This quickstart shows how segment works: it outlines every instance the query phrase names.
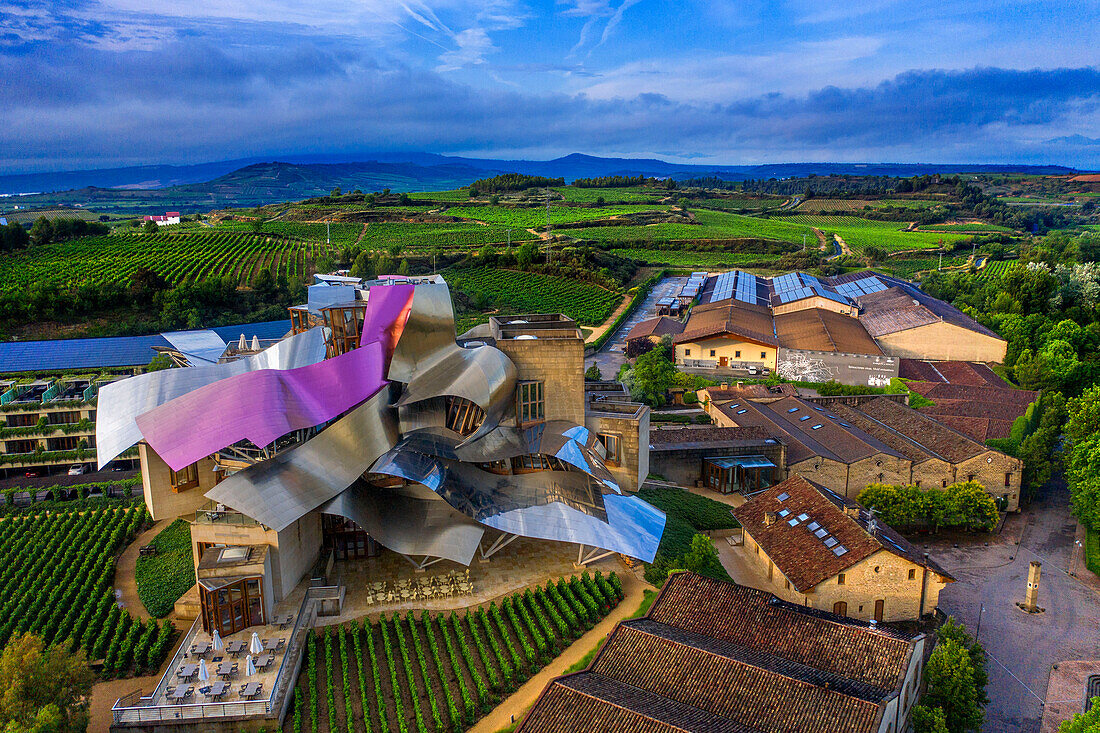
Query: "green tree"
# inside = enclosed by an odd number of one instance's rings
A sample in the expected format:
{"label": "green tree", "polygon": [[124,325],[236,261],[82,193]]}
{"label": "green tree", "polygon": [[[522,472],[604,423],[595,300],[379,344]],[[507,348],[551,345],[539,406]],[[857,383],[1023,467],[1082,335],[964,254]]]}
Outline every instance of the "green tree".
{"label": "green tree", "polygon": [[668,357],[664,349],[656,348],[637,358],[630,372],[631,395],[636,399],[643,401],[652,406],[658,406],[664,403],[666,393],[672,384],[676,374],[675,366]]}
{"label": "green tree", "polygon": [[376,263],[368,252],[362,250],[356,257],[350,269],[351,276],[369,280],[377,277],[378,272],[376,268]]}
{"label": "green tree", "polygon": [[266,223],[266,219],[261,216],[257,216],[252,219],[251,224],[253,232],[258,234],[263,232],[264,226]]}
{"label": "green tree", "polygon": [[275,293],[275,279],[274,275],[270,269],[265,268],[260,270],[253,284],[253,290],[262,301],[269,301]]}
{"label": "green tree", "polygon": [[1100,733],[1100,698],[1092,698],[1092,708],[1086,713],[1079,713],[1071,720],[1063,722],[1058,729],[1058,733]]}
{"label": "green tree", "polygon": [[402,258],[397,269],[397,274],[402,275],[408,275],[410,267],[408,259]]}
{"label": "green tree", "polygon": [[338,197],[342,196],[342,191],[340,187],[336,187],[331,191],[330,196],[333,197]]}
{"label": "green tree", "polygon": [[155,221],[149,220],[144,223],[143,229],[146,234],[156,234],[158,230],[158,226]]}
{"label": "green tree", "polygon": [[40,216],[34,223],[30,232],[30,237],[33,242],[38,245],[48,244],[52,241],[54,234],[54,229],[51,221],[44,216]]}
{"label": "green tree", "polygon": [[521,269],[528,269],[538,256],[538,247],[533,241],[528,241],[519,247],[516,254],[517,263]]}
{"label": "green tree", "polygon": [[984,721],[984,706],[989,702],[984,690],[989,679],[985,670],[985,651],[959,624],[950,618],[936,633],[938,643],[927,663],[925,675],[927,690],[921,701],[922,712],[914,716],[914,726],[918,733],[940,733],[944,728],[950,733],[969,733],[979,731]]}
{"label": "green tree", "polygon": [[598,365],[594,362],[585,372],[585,379],[593,381],[603,381],[603,376]]}
{"label": "green tree", "polygon": [[63,733],[85,731],[88,723],[88,706],[94,677],[82,650],[70,655],[65,644],[55,645],[46,650],[40,637],[28,633],[9,642],[0,655],[0,728],[7,733]]}

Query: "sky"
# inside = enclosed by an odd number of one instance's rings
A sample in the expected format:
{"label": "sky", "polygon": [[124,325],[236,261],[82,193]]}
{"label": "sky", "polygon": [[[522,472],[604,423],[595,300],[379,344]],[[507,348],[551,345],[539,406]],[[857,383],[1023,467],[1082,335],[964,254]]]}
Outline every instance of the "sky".
{"label": "sky", "polygon": [[11,173],[318,154],[356,158],[369,151],[420,151],[494,158],[546,159],[575,152],[715,164],[779,162],[892,162],[1062,164],[1091,170],[1100,163],[1100,0],[958,0],[947,2],[876,0],[736,0],[326,0],[0,0],[0,172]]}

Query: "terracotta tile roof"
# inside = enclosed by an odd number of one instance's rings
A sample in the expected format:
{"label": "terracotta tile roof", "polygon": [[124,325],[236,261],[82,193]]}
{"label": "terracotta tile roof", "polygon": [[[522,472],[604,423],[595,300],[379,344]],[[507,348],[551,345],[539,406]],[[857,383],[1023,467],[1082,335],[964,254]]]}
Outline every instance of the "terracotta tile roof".
{"label": "terracotta tile roof", "polygon": [[674,337],[675,344],[688,343],[701,339],[724,334],[731,334],[763,345],[778,346],[778,340],[775,336],[771,313],[768,307],[745,303],[734,300],[726,300],[715,303],[696,306],[692,311],[682,333]]}
{"label": "terracotta tile roof", "polygon": [[771,594],[727,581],[719,581],[689,573],[676,573],[671,576],[647,616],[651,620],[765,652],[776,657],[842,676],[848,679],[888,690],[897,690],[905,674],[914,638],[885,628],[873,630],[863,623],[777,601]]}
{"label": "terracotta tile roof", "polygon": [[[930,414],[939,422],[979,442],[983,442],[995,438],[1005,438],[1010,437],[1012,421],[987,419],[978,417],[969,417],[946,414],[925,413]],[[920,408],[920,412],[924,412],[929,408]]]}
{"label": "terracotta tile roof", "polygon": [[[692,632],[644,618],[623,623],[606,643],[607,649],[592,666],[590,671],[761,730],[783,730],[797,721],[798,730],[817,731],[840,730],[873,730],[880,712],[880,703],[894,692],[777,657],[767,652]],[[716,695],[715,690],[736,690],[738,694]]]}
{"label": "terracotta tile roof", "polygon": [[686,443],[728,443],[732,442],[761,443],[771,437],[769,431],[759,426],[749,426],[745,427],[698,427],[655,428],[650,430],[650,446],[680,445]]}
{"label": "terracotta tile roof", "polygon": [[958,463],[991,450],[986,446],[938,422],[934,418],[892,401],[880,398],[861,403],[859,410],[884,425],[919,443],[925,450],[952,463]]}
{"label": "terracotta tile roof", "polygon": [[728,733],[802,733],[870,733],[878,730],[888,704],[899,695],[920,634],[910,635],[778,601],[769,593],[680,571],[671,576],[646,617],[619,623],[587,671],[558,678],[549,684],[516,731],[526,733],[593,731],[624,733],[670,733],[677,731]]}
{"label": "terracotta tile roof", "polygon": [[628,333],[625,340],[629,341],[638,338],[655,336],[659,337],[668,334],[680,334],[684,329],[684,324],[679,320],[665,316],[660,316],[655,318],[646,319],[636,324]]}
{"label": "terracotta tile roof", "polygon": [[902,358],[899,364],[899,377],[903,379],[931,382],[947,382],[946,377],[938,371],[934,363],[921,360]]}
{"label": "terracotta tile roof", "polygon": [[815,456],[820,456],[844,463],[852,463],[881,453],[893,457],[905,457],[888,445],[852,425],[844,426],[835,412],[794,397],[787,397],[770,403],[734,402],[719,405],[718,409],[738,425],[757,425],[778,433],[776,437],[785,436],[788,447],[788,464],[794,464]]}
{"label": "terracotta tile roof", "polygon": [[919,464],[936,457],[917,442],[891,429],[855,408],[844,404],[839,403],[830,405],[830,409],[847,422],[858,427],[867,433],[875,437],[909,459],[914,463]]}
{"label": "terracotta tile roof", "polygon": [[999,376],[987,364],[957,361],[939,362],[934,365],[938,372],[943,375],[948,383],[975,386],[997,387],[1003,389],[1011,389],[1011,385]]}
{"label": "terracotta tile roof", "polygon": [[[848,568],[881,551],[890,552],[947,578],[952,578],[943,568],[929,559],[889,527],[880,523],[871,531],[871,517],[856,504],[823,487],[800,476],[794,476],[757,495],[732,512],[753,539],[797,590],[804,593]],[[779,513],[772,524],[767,525],[766,518],[769,512]],[[851,516],[845,509],[859,512],[858,517]]]}
{"label": "terracotta tile roof", "polygon": [[777,385],[769,385],[757,383],[743,384],[739,387],[732,384],[728,388],[716,387],[706,387],[707,396],[715,403],[742,398],[758,400],[756,399],[780,398],[784,396],[797,396],[797,386],[785,382]]}
{"label": "terracotta tile roof", "polygon": [[1008,403],[1025,406],[1038,399],[1038,392],[1028,390],[1005,388],[999,388],[988,386],[974,386],[959,384],[948,384],[932,382],[910,382],[910,388],[915,391],[932,400],[959,400],[975,402],[998,403]]}
{"label": "terracotta tile roof", "polygon": [[780,345],[789,349],[879,355],[883,353],[858,319],[829,310],[815,308],[775,315],[774,322]]}

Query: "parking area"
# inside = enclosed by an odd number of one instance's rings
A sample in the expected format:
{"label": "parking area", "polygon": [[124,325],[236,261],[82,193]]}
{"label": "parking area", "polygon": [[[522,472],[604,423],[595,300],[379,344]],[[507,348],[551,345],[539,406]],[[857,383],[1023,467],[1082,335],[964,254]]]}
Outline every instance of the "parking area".
{"label": "parking area", "polygon": [[620,326],[599,352],[585,359],[586,368],[594,363],[598,365],[604,378],[613,379],[624,362],[625,338],[631,329],[641,321],[656,316],[656,304],[658,300],[675,295],[680,291],[688,279],[684,277],[666,277],[656,283],[644,301]]}

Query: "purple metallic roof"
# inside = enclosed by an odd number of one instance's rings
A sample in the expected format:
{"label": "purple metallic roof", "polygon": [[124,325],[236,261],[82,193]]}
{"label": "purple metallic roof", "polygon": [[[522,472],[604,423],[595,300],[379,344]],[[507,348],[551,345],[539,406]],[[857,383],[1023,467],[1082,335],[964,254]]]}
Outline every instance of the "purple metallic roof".
{"label": "purple metallic roof", "polygon": [[136,422],[147,441],[173,470],[179,470],[229,445],[246,438],[261,448],[293,430],[313,427],[332,419],[372,396],[387,383],[383,377],[383,345],[375,340],[345,354],[293,370],[260,370],[227,378],[188,393],[139,416]]}

